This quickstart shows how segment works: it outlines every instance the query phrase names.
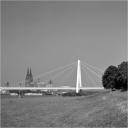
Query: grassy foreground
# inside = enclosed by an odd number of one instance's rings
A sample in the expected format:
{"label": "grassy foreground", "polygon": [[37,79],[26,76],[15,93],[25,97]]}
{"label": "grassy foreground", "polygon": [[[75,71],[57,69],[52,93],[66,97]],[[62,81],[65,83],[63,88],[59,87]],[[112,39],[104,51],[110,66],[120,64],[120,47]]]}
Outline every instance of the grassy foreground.
{"label": "grassy foreground", "polygon": [[2,97],[1,100],[1,123],[2,127],[127,127],[127,92],[110,92],[102,91],[104,92],[92,93],[87,93],[88,95],[87,96],[75,97],[50,96],[38,97],[26,97],[22,98],[12,97]]}

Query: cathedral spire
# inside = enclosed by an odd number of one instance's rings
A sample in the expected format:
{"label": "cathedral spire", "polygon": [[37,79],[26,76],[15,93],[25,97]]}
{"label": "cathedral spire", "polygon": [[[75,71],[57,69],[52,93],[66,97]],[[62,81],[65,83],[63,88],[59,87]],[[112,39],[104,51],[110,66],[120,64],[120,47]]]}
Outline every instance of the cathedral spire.
{"label": "cathedral spire", "polygon": [[25,84],[26,86],[30,86],[30,85],[33,81],[33,77],[31,69],[31,67],[29,68],[28,66],[27,71],[27,72],[25,80]]}
{"label": "cathedral spire", "polygon": [[33,82],[33,76],[31,70],[31,66],[30,69],[30,74],[29,72],[30,77],[30,81]]}
{"label": "cathedral spire", "polygon": [[30,68],[30,75],[31,73],[31,66]]}
{"label": "cathedral spire", "polygon": [[27,69],[26,80],[29,78],[29,66]]}

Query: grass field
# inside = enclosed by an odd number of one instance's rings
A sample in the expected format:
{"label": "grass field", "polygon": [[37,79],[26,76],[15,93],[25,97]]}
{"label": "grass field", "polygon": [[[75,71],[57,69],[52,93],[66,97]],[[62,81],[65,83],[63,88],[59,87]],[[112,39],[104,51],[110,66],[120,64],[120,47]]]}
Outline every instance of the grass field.
{"label": "grass field", "polygon": [[2,97],[1,100],[1,123],[2,127],[127,127],[127,92],[111,92],[101,91],[96,93],[91,92],[90,94],[88,91],[86,96],[76,97],[70,97],[54,96],[26,97],[22,98],[14,97]]}

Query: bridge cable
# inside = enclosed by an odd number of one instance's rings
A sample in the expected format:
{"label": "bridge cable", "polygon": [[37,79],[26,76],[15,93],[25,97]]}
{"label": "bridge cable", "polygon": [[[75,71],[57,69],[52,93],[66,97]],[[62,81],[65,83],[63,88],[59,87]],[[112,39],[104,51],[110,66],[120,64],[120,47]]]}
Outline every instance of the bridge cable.
{"label": "bridge cable", "polygon": [[[96,70],[102,74],[103,74],[103,70],[102,70],[99,68],[95,66],[93,66],[89,64],[86,62],[82,61],[83,64],[89,67]],[[84,62],[85,63],[83,63],[83,62]]]}
{"label": "bridge cable", "polygon": [[[91,78],[91,75],[90,75],[89,72],[87,76],[89,80],[91,81],[92,84],[102,83],[101,82],[96,82],[97,81]],[[86,73],[88,69],[85,71],[85,68],[82,67],[82,68]],[[90,83],[87,83],[87,84],[90,84]],[[86,82],[85,83],[86,83]]]}
{"label": "bridge cable", "polygon": [[35,77],[33,78],[38,78],[42,77],[46,75],[54,72],[65,68],[70,66],[76,63],[77,62],[74,62],[65,66],[62,66],[58,68],[51,70],[42,74]]}
{"label": "bridge cable", "polygon": [[[89,78],[88,79],[92,82],[90,83],[95,83],[94,79],[91,78],[90,74],[89,74],[85,76]],[[86,71],[87,73],[87,69],[85,72],[85,70],[82,66],[82,68],[85,74]],[[87,84],[90,84],[88,81]],[[85,83],[86,85],[86,82]]]}
{"label": "bridge cable", "polygon": [[[74,68],[72,66],[72,70],[68,73],[68,77],[66,76],[68,78],[69,77],[73,75],[72,74],[74,70],[73,71]],[[62,82],[56,82],[60,84],[63,83],[68,83],[73,81],[64,82],[66,81]],[[53,79],[52,78],[52,80],[53,80]],[[55,80],[55,79],[54,78],[54,80]]]}
{"label": "bridge cable", "polygon": [[87,69],[97,76],[97,77],[101,79],[101,76],[97,74],[97,73],[87,66],[86,66],[82,64],[80,65],[83,65],[84,68]]}

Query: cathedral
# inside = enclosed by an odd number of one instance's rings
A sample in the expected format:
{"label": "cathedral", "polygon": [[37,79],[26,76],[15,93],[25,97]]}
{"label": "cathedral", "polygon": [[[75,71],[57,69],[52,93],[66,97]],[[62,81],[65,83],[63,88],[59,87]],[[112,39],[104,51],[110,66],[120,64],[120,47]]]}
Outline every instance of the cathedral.
{"label": "cathedral", "polygon": [[33,80],[33,76],[31,71],[31,67],[30,70],[28,67],[26,76],[25,81],[25,86],[29,87],[30,86],[32,85]]}

